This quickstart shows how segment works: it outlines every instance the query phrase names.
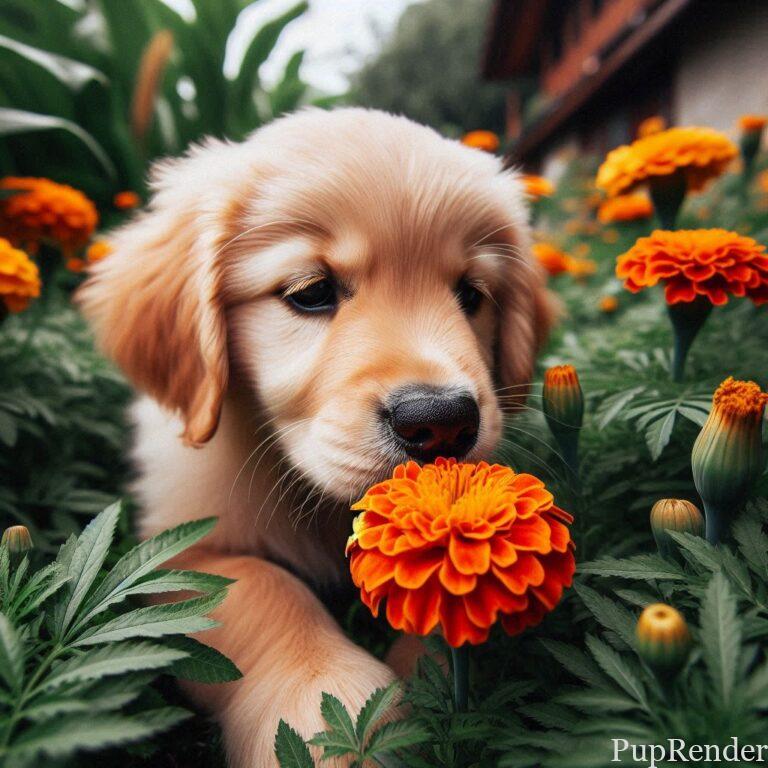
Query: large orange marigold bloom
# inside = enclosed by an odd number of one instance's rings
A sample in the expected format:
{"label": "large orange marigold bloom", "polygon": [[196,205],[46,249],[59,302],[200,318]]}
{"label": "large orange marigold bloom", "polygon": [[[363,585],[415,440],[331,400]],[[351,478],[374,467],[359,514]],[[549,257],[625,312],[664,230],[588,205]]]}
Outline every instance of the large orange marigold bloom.
{"label": "large orange marigold bloom", "polygon": [[616,273],[628,290],[634,293],[664,280],[667,303],[693,302],[698,296],[706,296],[713,305],[726,305],[729,295],[749,298],[758,305],[768,302],[768,257],[765,253],[765,246],[759,244],[752,238],[722,229],[672,231],[656,230],[648,237],[640,238],[629,251],[618,257]]}
{"label": "large orange marigold bloom", "polygon": [[706,127],[676,127],[638,139],[630,145],[621,146],[609,153],[598,171],[596,184],[610,196],[622,194],[655,177],[668,176],[678,171],[684,174],[688,188],[692,190],[701,189],[708,180],[721,174],[738,153],[736,145],[722,133]]}
{"label": "large orange marigold bloom", "polygon": [[81,192],[71,187],[42,178],[20,177],[5,177],[0,182],[0,190],[21,190],[0,200],[0,233],[16,245],[35,247],[42,242],[52,243],[63,250],[70,252],[85,245],[93,233],[98,222],[98,215],[94,204]]}
{"label": "large orange marigold bloom", "polygon": [[647,196],[640,194],[627,194],[608,199],[600,205],[598,212],[598,218],[600,222],[607,223],[624,222],[650,218],[654,213],[653,205]]}
{"label": "large orange marigold bloom", "polygon": [[31,299],[40,296],[41,283],[37,265],[22,251],[13,247],[8,240],[0,237],[0,300],[9,312],[21,312],[27,307]]}
{"label": "large orange marigold bloom", "polygon": [[550,181],[542,176],[534,175],[524,175],[522,178],[526,193],[535,199],[545,196],[551,196],[555,191],[555,185]]}
{"label": "large orange marigold bloom", "polygon": [[360,589],[363,602],[377,615],[382,601],[386,602],[386,618],[394,628],[425,636],[439,624],[447,641],[452,647],[485,642],[493,624],[500,619],[507,633],[516,634],[538,622],[559,603],[564,587],[570,586],[575,569],[574,548],[567,526],[573,518],[554,505],[553,498],[539,479],[499,465],[459,463],[452,459],[441,459],[421,467],[413,461],[397,467],[392,478],[374,486],[352,508],[360,511],[347,547],[353,581]]}
{"label": "large orange marigold bloom", "polygon": [[496,152],[500,145],[499,137],[494,132],[486,130],[477,130],[466,133],[462,138],[460,142],[468,146],[492,153]]}

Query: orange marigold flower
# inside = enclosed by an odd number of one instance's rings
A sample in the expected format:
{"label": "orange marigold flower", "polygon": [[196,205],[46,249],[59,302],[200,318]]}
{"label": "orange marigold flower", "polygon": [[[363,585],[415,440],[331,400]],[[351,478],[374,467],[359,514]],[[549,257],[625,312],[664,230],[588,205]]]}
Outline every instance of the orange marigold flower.
{"label": "orange marigold flower", "polygon": [[539,479],[499,465],[459,463],[452,459],[441,459],[421,467],[413,461],[395,468],[392,478],[372,487],[352,508],[361,511],[347,546],[353,582],[360,588],[362,600],[376,616],[384,599],[387,619],[394,628],[425,636],[439,624],[451,647],[485,642],[492,626],[499,618],[508,634],[516,634],[538,622],[559,603],[564,587],[570,586],[575,569],[574,548],[567,526],[573,518],[554,505],[553,496]]}
{"label": "orange marigold flower", "polygon": [[618,257],[616,273],[628,290],[634,293],[664,280],[667,303],[692,302],[699,296],[706,296],[713,305],[726,305],[729,296],[748,297],[757,305],[768,302],[768,257],[765,253],[765,246],[759,244],[752,238],[722,229],[672,231],[656,230],[648,237],[640,238],[629,251]]}
{"label": "orange marigold flower", "polygon": [[545,196],[551,196],[555,191],[555,187],[553,183],[544,177],[536,175],[524,175],[522,178],[526,193],[535,199]]}
{"label": "orange marigold flower", "polygon": [[649,198],[641,194],[627,194],[608,199],[600,205],[598,212],[598,218],[601,223],[608,223],[623,222],[649,218],[653,215],[653,206]]}
{"label": "orange marigold flower", "polygon": [[499,149],[500,143],[499,137],[494,132],[486,130],[477,130],[466,133],[462,138],[460,142],[468,146],[492,153]]}
{"label": "orange marigold flower", "polygon": [[23,311],[28,305],[31,299],[40,296],[41,284],[38,267],[24,252],[13,247],[8,240],[0,237],[0,298],[9,312],[15,313]]}
{"label": "orange marigold flower", "polygon": [[708,180],[721,174],[738,153],[736,145],[723,134],[710,128],[698,127],[676,127],[639,139],[629,145],[620,146],[609,153],[597,172],[596,185],[610,196],[622,194],[655,177],[668,176],[678,171],[684,174],[687,186],[691,190],[701,189]]}
{"label": "orange marigold flower", "polygon": [[535,243],[533,246],[533,253],[536,259],[551,276],[555,276],[569,270],[569,256],[554,246],[548,243]]}
{"label": "orange marigold flower", "polygon": [[599,307],[602,312],[606,314],[612,314],[617,311],[619,304],[618,299],[614,296],[607,295],[602,297],[599,302]]}
{"label": "orange marigold flower", "polygon": [[48,179],[25,177],[5,177],[0,182],[0,190],[13,190],[18,192],[0,200],[0,232],[16,245],[29,244],[36,247],[41,242],[49,242],[67,251],[83,247],[91,236],[98,222],[98,215],[94,204],[81,192],[69,186],[56,183]]}
{"label": "orange marigold flower", "polygon": [[758,132],[762,131],[768,121],[768,117],[763,115],[745,114],[740,117],[738,122],[740,130],[744,132]]}
{"label": "orange marigold flower", "polygon": [[114,195],[113,200],[113,204],[117,209],[124,210],[132,209],[138,207],[141,203],[141,199],[136,192],[129,190],[125,190]]}
{"label": "orange marigold flower", "polygon": [[667,125],[666,121],[660,114],[643,119],[638,126],[636,134],[638,138],[643,138],[660,132],[666,129]]}

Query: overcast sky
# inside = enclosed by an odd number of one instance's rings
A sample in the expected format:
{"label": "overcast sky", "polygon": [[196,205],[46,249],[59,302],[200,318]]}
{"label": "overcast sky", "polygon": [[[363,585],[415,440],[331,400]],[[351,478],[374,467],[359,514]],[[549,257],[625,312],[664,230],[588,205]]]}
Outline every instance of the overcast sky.
{"label": "overcast sky", "polygon": [[[301,49],[307,50],[301,72],[303,80],[321,90],[330,93],[344,92],[348,83],[347,76],[378,48],[380,36],[390,33],[406,6],[422,0],[310,0],[310,10],[290,24],[283,33],[273,54],[261,69],[261,75],[265,83],[272,84],[278,79],[291,54]],[[225,70],[230,74],[236,72],[245,49],[255,30],[295,4],[296,0],[259,0],[241,13],[236,29],[229,41]],[[191,6],[191,0],[164,0],[168,4],[188,16]]]}

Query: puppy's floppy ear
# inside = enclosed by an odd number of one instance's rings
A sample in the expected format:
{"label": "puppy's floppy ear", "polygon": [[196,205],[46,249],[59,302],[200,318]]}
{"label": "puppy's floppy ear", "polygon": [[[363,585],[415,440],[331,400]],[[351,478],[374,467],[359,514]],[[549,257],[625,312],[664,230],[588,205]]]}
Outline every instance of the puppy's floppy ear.
{"label": "puppy's floppy ear", "polygon": [[75,297],[93,327],[102,350],[115,360],[132,381],[161,404],[180,413],[184,422],[183,440],[197,447],[211,438],[217,427],[228,375],[224,313],[218,295],[217,252],[226,241],[224,216],[225,204],[218,202],[220,212],[205,210],[204,191],[217,183],[205,171],[215,147],[196,150],[191,156],[157,168],[154,175],[156,193],[148,211],[110,235],[109,241],[114,251],[95,266],[90,277]]}
{"label": "puppy's floppy ear", "polygon": [[498,179],[511,191],[507,198],[513,223],[505,232],[515,250],[515,257],[508,261],[506,288],[499,304],[501,308],[497,346],[497,374],[501,387],[516,387],[507,391],[510,397],[519,393],[523,401],[528,390],[523,385],[531,382],[537,353],[544,345],[559,314],[559,304],[553,294],[547,289],[545,273],[532,255],[531,239],[520,181],[512,174],[502,174]]}

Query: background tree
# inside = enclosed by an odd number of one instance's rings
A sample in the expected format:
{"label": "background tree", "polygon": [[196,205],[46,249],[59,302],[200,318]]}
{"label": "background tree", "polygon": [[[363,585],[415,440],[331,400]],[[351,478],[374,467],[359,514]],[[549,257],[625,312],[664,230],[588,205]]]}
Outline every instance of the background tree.
{"label": "background tree", "polygon": [[480,57],[489,7],[489,0],[428,0],[406,9],[390,39],[384,41],[379,53],[362,68],[353,79],[350,97],[355,103],[403,114],[450,135],[457,135],[466,131],[481,128],[502,132],[504,127],[504,88],[480,80]]}

